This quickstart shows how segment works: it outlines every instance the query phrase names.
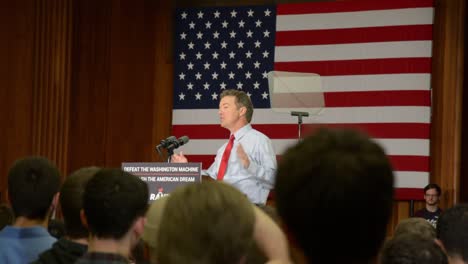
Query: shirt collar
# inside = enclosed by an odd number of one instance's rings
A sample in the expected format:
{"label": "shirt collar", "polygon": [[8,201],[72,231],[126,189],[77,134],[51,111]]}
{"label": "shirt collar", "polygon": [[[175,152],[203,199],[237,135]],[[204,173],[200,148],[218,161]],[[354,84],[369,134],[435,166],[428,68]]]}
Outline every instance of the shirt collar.
{"label": "shirt collar", "polygon": [[250,123],[247,124],[235,132],[234,135],[236,140],[240,140],[246,133],[252,129],[252,127]]}

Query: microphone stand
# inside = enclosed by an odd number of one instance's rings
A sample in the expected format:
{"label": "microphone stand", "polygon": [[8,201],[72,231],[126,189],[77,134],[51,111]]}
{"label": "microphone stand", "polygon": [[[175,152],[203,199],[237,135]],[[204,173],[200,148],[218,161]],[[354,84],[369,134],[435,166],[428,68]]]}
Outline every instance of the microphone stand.
{"label": "microphone stand", "polygon": [[168,147],[167,150],[168,157],[167,158],[167,163],[171,163],[171,158],[174,153],[174,147]]}
{"label": "microphone stand", "polygon": [[302,140],[301,139],[301,126],[303,122],[302,116],[303,117],[308,117],[310,113],[306,112],[292,111],[291,114],[291,116],[297,116],[298,118],[298,141]]}

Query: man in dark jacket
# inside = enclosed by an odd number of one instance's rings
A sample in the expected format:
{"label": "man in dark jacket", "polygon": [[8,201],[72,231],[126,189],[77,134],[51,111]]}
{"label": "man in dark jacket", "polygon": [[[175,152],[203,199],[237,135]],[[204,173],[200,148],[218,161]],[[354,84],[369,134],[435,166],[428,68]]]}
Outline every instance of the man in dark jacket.
{"label": "man in dark jacket", "polygon": [[32,263],[39,264],[45,263],[50,264],[64,264],[73,263],[87,251],[88,239],[88,230],[82,225],[80,217],[80,211],[82,208],[82,198],[85,186],[88,181],[100,169],[96,167],[88,167],[77,170],[68,177],[61,188],[60,203],[64,219],[66,232],[66,236],[61,238],[53,244],[52,248],[40,254],[39,259]]}

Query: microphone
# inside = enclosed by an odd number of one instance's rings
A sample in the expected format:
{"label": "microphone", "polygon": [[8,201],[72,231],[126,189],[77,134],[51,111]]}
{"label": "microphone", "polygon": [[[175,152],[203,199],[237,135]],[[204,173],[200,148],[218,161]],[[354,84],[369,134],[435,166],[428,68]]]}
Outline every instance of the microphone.
{"label": "microphone", "polygon": [[301,116],[308,117],[309,115],[309,113],[308,112],[292,111],[291,114],[291,116]]}
{"label": "microphone", "polygon": [[178,139],[171,142],[166,148],[169,149],[176,149],[181,146],[187,144],[189,141],[189,137],[187,136],[183,136]]}
{"label": "microphone", "polygon": [[175,136],[171,136],[167,138],[163,140],[162,139],[160,144],[156,146],[157,150],[159,150],[161,148],[166,148],[172,143],[178,140],[177,139]]}

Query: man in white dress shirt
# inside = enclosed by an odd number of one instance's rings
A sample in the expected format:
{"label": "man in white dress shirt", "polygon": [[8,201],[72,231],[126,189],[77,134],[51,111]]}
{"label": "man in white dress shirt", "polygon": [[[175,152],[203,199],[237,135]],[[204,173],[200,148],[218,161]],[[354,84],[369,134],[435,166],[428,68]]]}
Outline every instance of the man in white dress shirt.
{"label": "man in white dress shirt", "polygon": [[[275,174],[277,166],[276,155],[270,139],[262,133],[252,128],[250,124],[253,113],[253,106],[251,101],[247,94],[242,91],[236,90],[225,90],[221,95],[221,100],[219,106],[219,113],[221,126],[229,130],[231,138],[233,136],[233,143],[226,142],[218,151],[214,162],[203,174],[217,180],[221,180],[234,186],[246,195],[252,203],[261,204],[265,204],[269,193],[269,190],[273,188]],[[181,153],[172,155],[172,162],[187,162],[187,158]],[[223,155],[227,160],[227,165],[222,164]],[[227,148],[230,153],[224,153]]]}

